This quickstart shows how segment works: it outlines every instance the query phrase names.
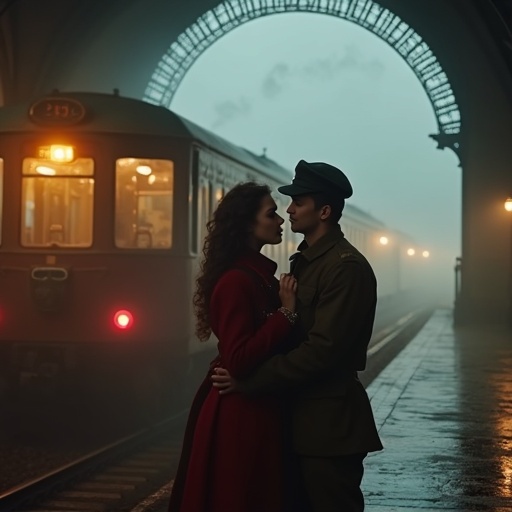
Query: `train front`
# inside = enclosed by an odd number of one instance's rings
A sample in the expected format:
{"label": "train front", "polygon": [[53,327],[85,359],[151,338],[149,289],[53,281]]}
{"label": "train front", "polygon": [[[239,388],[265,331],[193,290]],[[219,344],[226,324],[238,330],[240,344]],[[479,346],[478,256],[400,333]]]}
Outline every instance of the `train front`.
{"label": "train front", "polygon": [[79,389],[95,390],[99,395],[115,397],[140,395],[143,402],[157,395],[165,384],[164,379],[185,362],[190,328],[190,257],[188,243],[189,196],[188,151],[186,147],[176,148],[171,139],[151,128],[151,114],[156,107],[131,100],[90,95],[84,99],[64,96],[46,97],[24,108],[5,108],[0,111],[1,256],[0,269],[0,390],[52,389],[64,394]]}

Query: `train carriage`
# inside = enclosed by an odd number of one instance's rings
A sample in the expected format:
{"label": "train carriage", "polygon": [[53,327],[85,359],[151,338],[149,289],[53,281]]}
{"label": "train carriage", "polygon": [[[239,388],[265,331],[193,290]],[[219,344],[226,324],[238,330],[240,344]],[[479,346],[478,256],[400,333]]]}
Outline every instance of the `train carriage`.
{"label": "train carriage", "polygon": [[0,333],[3,353],[1,372],[25,381],[47,374],[63,374],[81,367],[83,372],[136,376],[135,384],[160,380],[163,374],[178,373],[187,365],[187,356],[203,347],[194,341],[191,305],[192,286],[207,219],[224,193],[236,182],[250,180],[264,181],[274,188],[291,177],[289,171],[233,145],[165,109],[116,95],[88,94],[49,95],[34,102],[0,109],[0,162],[3,197],[0,249]]}
{"label": "train carriage", "polygon": [[[189,369],[192,361],[214,344],[199,344],[193,334],[192,293],[207,222],[221,197],[236,183],[249,180],[267,183],[273,189],[291,180],[292,173],[271,160],[234,145],[166,109],[116,94],[54,93],[29,103],[0,108],[0,362],[1,388],[27,388],[45,381],[94,385],[101,389],[138,395],[143,403],[163,389],[171,389]],[[377,220],[360,222],[361,212],[348,206],[343,218],[363,243],[384,227]],[[281,272],[287,270],[287,260],[299,240],[285,223],[284,243],[268,249],[268,255],[278,261]],[[283,216],[288,199],[275,194],[280,211]]]}

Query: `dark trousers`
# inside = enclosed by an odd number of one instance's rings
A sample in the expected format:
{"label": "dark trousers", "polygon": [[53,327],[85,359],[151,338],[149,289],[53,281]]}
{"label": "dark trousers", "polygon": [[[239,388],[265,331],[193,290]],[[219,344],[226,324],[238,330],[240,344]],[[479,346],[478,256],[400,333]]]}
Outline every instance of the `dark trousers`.
{"label": "dark trousers", "polygon": [[309,500],[309,505],[312,512],[364,512],[364,499],[360,487],[363,475],[363,461],[367,454],[355,454],[337,457],[300,457],[304,487]]}

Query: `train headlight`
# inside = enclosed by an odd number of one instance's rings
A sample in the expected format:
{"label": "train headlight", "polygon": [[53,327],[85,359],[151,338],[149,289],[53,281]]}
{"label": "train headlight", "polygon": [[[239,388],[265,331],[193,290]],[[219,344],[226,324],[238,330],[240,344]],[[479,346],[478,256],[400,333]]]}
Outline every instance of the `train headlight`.
{"label": "train headlight", "polygon": [[50,145],[48,146],[40,146],[38,149],[38,154],[39,158],[62,163],[71,162],[75,159],[74,150],[74,146],[62,145]]}
{"label": "train headlight", "polygon": [[133,316],[130,311],[126,310],[118,310],[114,315],[114,323],[117,328],[122,329],[127,329],[132,327],[133,323]]}

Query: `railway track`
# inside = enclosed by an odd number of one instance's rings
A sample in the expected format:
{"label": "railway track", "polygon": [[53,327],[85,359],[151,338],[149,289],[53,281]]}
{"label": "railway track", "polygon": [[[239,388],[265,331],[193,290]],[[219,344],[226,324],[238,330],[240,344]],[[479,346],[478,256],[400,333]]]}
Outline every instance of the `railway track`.
{"label": "railway track", "polygon": [[146,496],[162,486],[174,474],[180,450],[182,431],[187,415],[187,411],[182,411],[150,428],[144,429],[82,457],[75,461],[7,491],[0,495],[0,511],[5,512],[61,512],[65,511],[92,512],[122,511],[129,510]]}
{"label": "railway track", "polygon": [[423,306],[403,313],[385,326],[375,332],[368,348],[368,358],[365,372],[360,372],[359,377],[364,386],[367,387],[378,375],[397,355],[419,331],[430,317],[435,309],[431,306]]}
{"label": "railway track", "polygon": [[[157,424],[103,447],[71,463],[0,494],[0,512],[126,512],[131,511],[144,512],[157,502],[167,500],[170,488],[169,483],[176,470],[181,449],[182,435],[188,411],[184,410]],[[369,348],[367,370],[361,374],[361,379],[366,387],[422,327],[433,311],[429,308],[420,308],[397,317],[375,333]]]}

